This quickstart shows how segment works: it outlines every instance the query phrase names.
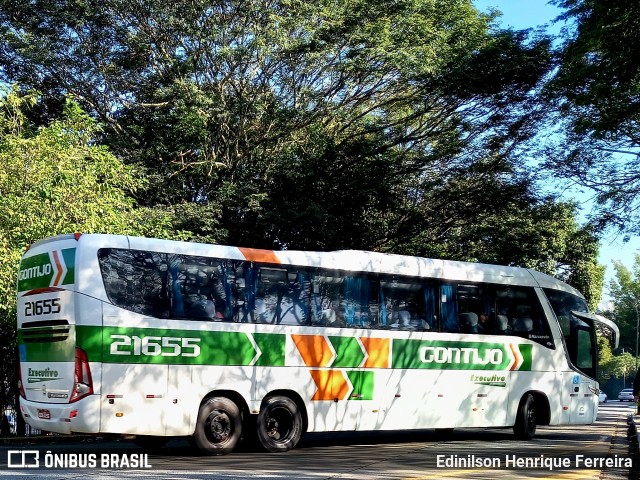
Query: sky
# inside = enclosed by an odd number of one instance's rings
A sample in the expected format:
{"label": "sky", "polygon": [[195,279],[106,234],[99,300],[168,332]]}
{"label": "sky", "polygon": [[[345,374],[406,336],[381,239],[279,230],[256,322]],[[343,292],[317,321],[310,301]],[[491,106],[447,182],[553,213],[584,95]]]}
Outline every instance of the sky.
{"label": "sky", "polygon": [[[553,23],[554,20],[563,10],[549,4],[547,0],[474,0],[474,5],[481,11],[485,12],[492,8],[499,10],[503,14],[497,21],[504,28],[522,29],[546,26],[546,30],[557,35],[563,23]],[[601,306],[609,300],[608,287],[611,280],[615,278],[615,274],[613,266],[613,261],[619,261],[629,269],[632,270],[635,255],[640,253],[640,238],[632,237],[628,242],[624,242],[622,236],[611,233],[602,239],[600,247],[599,263],[606,266],[605,286]],[[582,206],[582,214],[586,216],[590,211],[588,195],[569,190],[564,194],[563,198],[577,200]]]}

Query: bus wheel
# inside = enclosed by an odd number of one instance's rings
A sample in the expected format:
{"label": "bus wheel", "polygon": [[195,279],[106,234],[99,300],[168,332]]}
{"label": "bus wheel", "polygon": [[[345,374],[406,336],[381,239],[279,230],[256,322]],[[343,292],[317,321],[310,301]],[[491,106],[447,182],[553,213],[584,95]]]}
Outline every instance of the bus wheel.
{"label": "bus wheel", "polygon": [[257,419],[257,431],[259,440],[265,449],[271,452],[283,452],[294,448],[300,439],[302,434],[302,419],[298,408],[294,401],[287,397],[281,396],[274,396],[265,400]]}
{"label": "bus wheel", "polygon": [[242,433],[242,418],[240,410],[236,404],[230,399],[223,397],[213,397],[205,402],[200,408],[195,431],[193,435],[193,439],[196,445],[202,452],[215,455],[227,454],[232,451],[240,438]]}
{"label": "bus wheel", "polygon": [[513,428],[516,436],[521,439],[526,440],[531,440],[535,435],[537,423],[535,403],[533,395],[527,394],[521,401],[518,410],[515,423]]}

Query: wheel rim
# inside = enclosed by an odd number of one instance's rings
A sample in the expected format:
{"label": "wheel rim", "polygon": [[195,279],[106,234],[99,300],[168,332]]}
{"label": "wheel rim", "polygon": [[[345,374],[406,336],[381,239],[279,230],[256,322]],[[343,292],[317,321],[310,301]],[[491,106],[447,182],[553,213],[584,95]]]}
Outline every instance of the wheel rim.
{"label": "wheel rim", "polygon": [[214,443],[223,443],[230,438],[232,431],[232,424],[228,412],[221,410],[213,410],[208,416],[205,422],[205,432],[208,439]]}
{"label": "wheel rim", "polygon": [[267,435],[274,441],[283,442],[289,438],[293,429],[294,423],[294,417],[288,409],[284,408],[274,408],[270,413],[265,422]]}

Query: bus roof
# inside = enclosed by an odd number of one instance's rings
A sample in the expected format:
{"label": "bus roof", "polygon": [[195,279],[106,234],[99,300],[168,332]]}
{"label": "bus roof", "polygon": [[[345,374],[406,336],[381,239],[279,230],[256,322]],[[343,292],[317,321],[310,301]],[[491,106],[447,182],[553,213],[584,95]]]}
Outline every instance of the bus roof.
{"label": "bus roof", "polygon": [[534,270],[518,267],[435,259],[394,254],[354,250],[342,250],[326,252],[287,250],[274,251],[210,244],[139,237],[101,234],[70,234],[43,239],[33,244],[31,249],[39,250],[52,242],[76,239],[80,245],[90,248],[123,248],[189,255],[214,257],[241,260],[257,261],[266,263],[310,267],[319,267],[337,270],[380,273],[457,281],[467,281],[532,286],[537,286],[565,291],[584,298],[580,292],[567,284],[553,277]]}

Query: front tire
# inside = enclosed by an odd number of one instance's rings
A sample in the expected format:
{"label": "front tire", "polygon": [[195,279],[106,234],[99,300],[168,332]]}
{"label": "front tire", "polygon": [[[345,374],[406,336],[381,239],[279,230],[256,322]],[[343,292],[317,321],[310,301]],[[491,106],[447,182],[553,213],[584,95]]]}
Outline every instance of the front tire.
{"label": "front tire", "polygon": [[525,440],[529,440],[533,438],[535,434],[537,425],[537,417],[535,401],[533,395],[528,394],[522,398],[518,410],[515,423],[513,429],[517,438]]}
{"label": "front tire", "polygon": [[229,453],[233,450],[241,437],[242,433],[242,416],[239,407],[231,400],[225,397],[213,397],[201,405],[193,438],[195,445],[204,453],[214,455],[221,455]]}
{"label": "front tire", "polygon": [[259,441],[267,451],[274,452],[282,452],[287,451],[295,447],[300,439],[302,434],[302,418],[298,408],[295,402],[289,398],[284,396],[274,396],[265,400],[258,416],[257,423],[257,432]]}

